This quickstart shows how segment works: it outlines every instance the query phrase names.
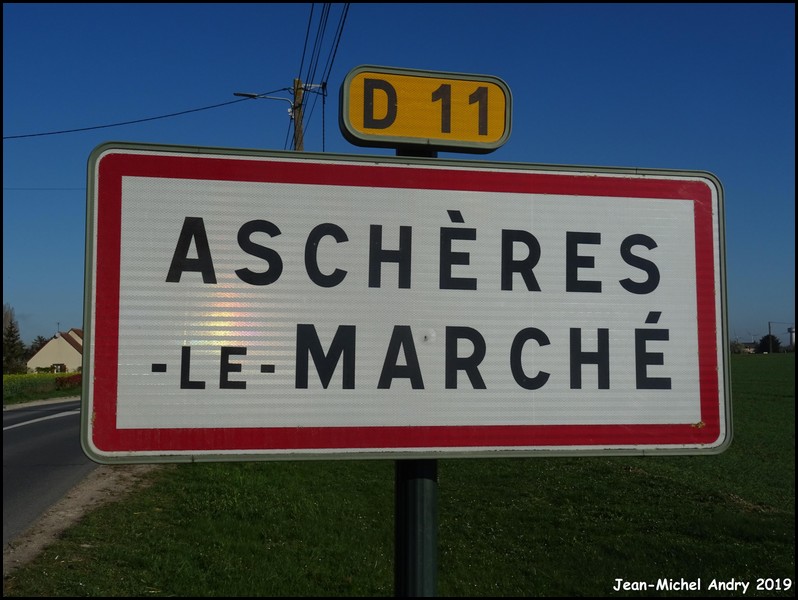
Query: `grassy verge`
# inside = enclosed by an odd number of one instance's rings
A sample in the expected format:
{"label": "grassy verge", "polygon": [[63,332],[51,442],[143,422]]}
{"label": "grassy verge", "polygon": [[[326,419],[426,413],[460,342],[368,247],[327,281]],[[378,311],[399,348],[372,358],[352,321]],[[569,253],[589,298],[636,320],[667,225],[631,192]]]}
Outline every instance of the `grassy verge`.
{"label": "grassy verge", "polygon": [[81,396],[81,387],[76,388],[56,390],[45,392],[31,392],[15,396],[8,399],[4,399],[3,404],[7,406],[23,404],[33,401],[40,400],[75,397]]}
{"label": "grassy verge", "polygon": [[[745,596],[792,597],[795,573],[795,514],[794,355],[732,357],[734,439],[728,451],[716,456],[495,459],[439,460],[438,593],[447,596],[742,596],[709,588],[712,581],[749,583]],[[93,512],[33,562],[4,579],[4,596],[393,596],[393,461],[327,461],[170,465],[152,474],[155,483],[120,502]],[[614,591],[618,579],[628,582],[701,581],[698,591]],[[758,579],[779,579],[782,590],[756,589]]]}

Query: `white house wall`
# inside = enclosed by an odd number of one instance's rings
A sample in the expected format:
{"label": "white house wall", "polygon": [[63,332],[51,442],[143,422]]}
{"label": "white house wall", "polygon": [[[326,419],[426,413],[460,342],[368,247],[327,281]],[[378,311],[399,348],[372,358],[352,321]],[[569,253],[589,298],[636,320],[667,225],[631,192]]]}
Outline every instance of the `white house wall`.
{"label": "white house wall", "polygon": [[54,364],[65,364],[67,371],[75,371],[82,366],[82,355],[67,341],[62,336],[51,340],[36,354],[28,361],[27,366],[29,370],[34,371],[38,368],[49,368]]}

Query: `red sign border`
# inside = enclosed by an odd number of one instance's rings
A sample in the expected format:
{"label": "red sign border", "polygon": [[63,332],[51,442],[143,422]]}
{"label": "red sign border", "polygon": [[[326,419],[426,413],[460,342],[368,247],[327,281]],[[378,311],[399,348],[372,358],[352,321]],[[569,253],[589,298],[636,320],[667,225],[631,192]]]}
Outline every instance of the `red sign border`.
{"label": "red sign border", "polygon": [[[716,263],[714,243],[713,190],[708,181],[653,175],[642,177],[554,170],[540,173],[540,167],[529,165],[527,170],[503,169],[487,164],[470,171],[448,165],[436,166],[343,163],[285,157],[270,161],[266,157],[178,152],[145,152],[120,149],[97,153],[96,210],[94,311],[93,336],[93,364],[84,366],[90,373],[94,384],[88,435],[91,447],[103,457],[139,454],[248,454],[259,451],[268,456],[288,452],[320,453],[452,451],[472,450],[623,449],[702,447],[716,448],[724,429],[722,424],[717,333],[721,315],[716,314]],[[693,202],[695,231],[698,352],[701,421],[690,424],[424,426],[124,429],[116,427],[118,335],[119,323],[122,182],[124,176],[182,179],[419,189],[688,200]]]}

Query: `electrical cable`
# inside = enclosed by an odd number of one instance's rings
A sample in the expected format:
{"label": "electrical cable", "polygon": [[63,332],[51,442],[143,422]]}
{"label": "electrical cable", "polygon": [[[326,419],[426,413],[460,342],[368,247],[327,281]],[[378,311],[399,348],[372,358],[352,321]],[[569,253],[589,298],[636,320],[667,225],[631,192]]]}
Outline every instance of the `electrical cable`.
{"label": "electrical cable", "polygon": [[174,117],[196,112],[213,109],[248,100],[251,98],[244,98],[236,100],[230,101],[214,105],[172,113],[164,115],[133,120],[103,125],[93,126],[73,129],[39,133],[4,136],[3,140],[48,136],[88,131],[93,130],[116,127],[162,119]]}
{"label": "electrical cable", "polygon": [[[341,13],[335,35],[334,35],[332,48],[328,56],[327,62],[323,71],[323,77],[320,85],[321,93],[311,89],[305,90],[314,92],[316,95],[310,107],[309,111],[303,111],[303,118],[306,113],[307,117],[302,120],[309,126],[318,97],[318,95],[322,95],[322,105],[323,114],[326,108],[326,103],[327,85],[328,81],[341,39],[345,22],[348,14],[349,7],[349,3],[345,3]],[[324,113],[321,119],[325,119]],[[322,134],[324,137],[324,130]]]}
{"label": "electrical cable", "polygon": [[315,6],[316,5],[312,3],[306,31],[306,35],[303,47],[303,50],[301,59],[299,69],[297,73],[297,78],[300,78],[304,64],[305,56],[307,49],[307,47],[311,25],[313,20],[313,15]]}

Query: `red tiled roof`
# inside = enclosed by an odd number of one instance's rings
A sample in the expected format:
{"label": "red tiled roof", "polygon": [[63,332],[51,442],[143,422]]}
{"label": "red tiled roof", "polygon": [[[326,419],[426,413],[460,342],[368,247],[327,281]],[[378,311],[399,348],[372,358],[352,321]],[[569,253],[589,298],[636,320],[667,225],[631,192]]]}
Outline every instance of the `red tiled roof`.
{"label": "red tiled roof", "polygon": [[59,332],[59,336],[69,343],[72,347],[82,355],[82,344],[76,341],[69,333]]}

